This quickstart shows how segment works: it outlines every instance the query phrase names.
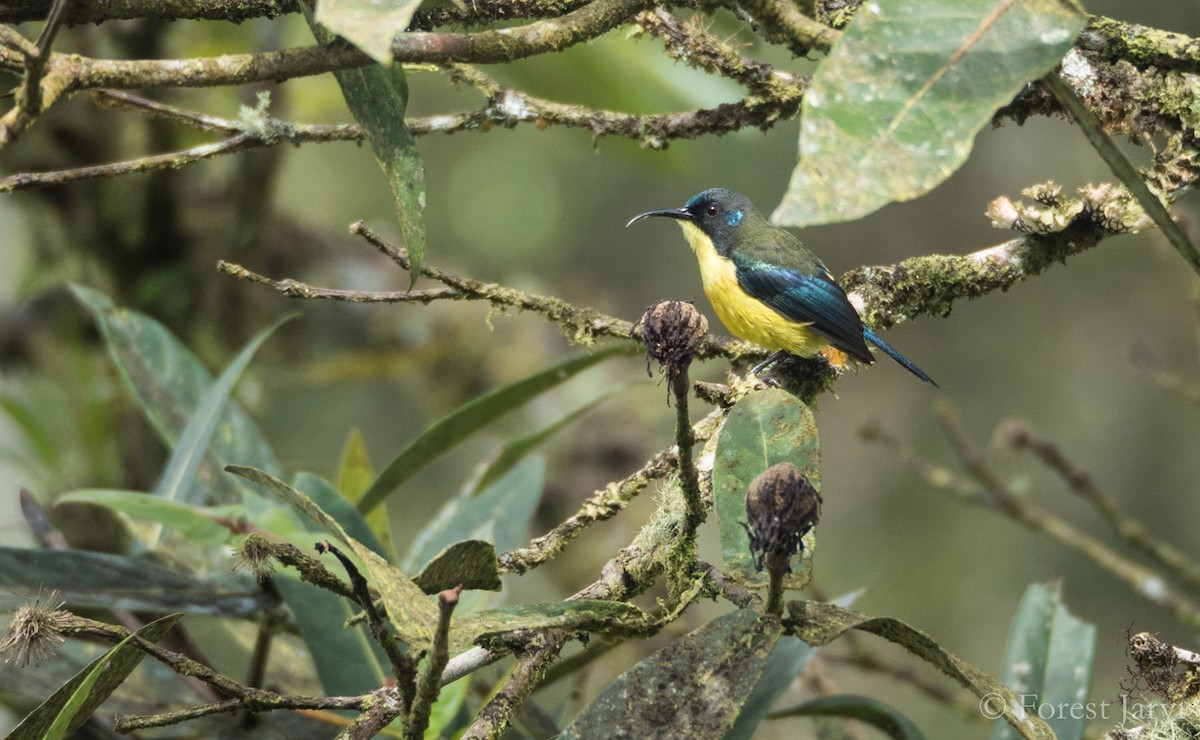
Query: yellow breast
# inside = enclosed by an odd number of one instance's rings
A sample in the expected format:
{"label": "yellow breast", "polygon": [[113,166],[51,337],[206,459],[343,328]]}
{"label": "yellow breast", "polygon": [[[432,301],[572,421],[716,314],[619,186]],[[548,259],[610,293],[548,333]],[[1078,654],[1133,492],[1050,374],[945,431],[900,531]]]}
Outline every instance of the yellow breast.
{"label": "yellow breast", "polygon": [[737,337],[756,343],[770,350],[782,349],[799,356],[812,356],[828,345],[828,340],[807,328],[811,324],[792,321],[748,294],[740,286],[736,277],[736,267],[731,260],[719,254],[708,237],[695,225],[686,221],[678,221],[689,244],[698,257],[704,290],[718,317],[728,330]]}

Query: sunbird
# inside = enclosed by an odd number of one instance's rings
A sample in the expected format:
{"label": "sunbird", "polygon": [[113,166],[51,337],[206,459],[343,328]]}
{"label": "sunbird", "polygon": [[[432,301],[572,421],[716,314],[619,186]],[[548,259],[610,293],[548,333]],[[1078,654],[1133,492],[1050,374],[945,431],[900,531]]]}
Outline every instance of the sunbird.
{"label": "sunbird", "polygon": [[751,371],[755,374],[788,354],[809,357],[830,346],[865,364],[875,362],[866,342],[870,342],[923,381],[937,384],[909,359],[878,337],[862,320],[850,300],[822,262],[793,234],[772,224],[758,212],[747,197],[726,189],[712,188],[693,196],[683,208],[652,210],[634,217],[626,226],[649,216],[676,218],[699,262],[704,290],[720,320],[733,335],[776,351]]}

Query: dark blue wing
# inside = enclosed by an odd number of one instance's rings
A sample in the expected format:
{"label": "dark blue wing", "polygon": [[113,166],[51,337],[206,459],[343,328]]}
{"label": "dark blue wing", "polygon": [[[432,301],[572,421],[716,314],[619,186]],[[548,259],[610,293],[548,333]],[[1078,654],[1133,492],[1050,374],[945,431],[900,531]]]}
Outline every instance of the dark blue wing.
{"label": "dark blue wing", "polygon": [[874,361],[864,339],[864,328],[859,316],[844,292],[823,267],[819,265],[817,274],[808,274],[798,270],[780,267],[734,254],[737,280],[744,290],[788,319],[811,324],[810,328],[830,340],[832,346],[867,364]]}

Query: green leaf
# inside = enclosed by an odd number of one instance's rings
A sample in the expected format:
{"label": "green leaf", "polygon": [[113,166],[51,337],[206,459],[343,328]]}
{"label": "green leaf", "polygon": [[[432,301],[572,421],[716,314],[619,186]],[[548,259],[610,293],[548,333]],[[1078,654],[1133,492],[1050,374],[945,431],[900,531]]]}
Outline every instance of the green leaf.
{"label": "green leaf", "polygon": [[[87,666],[26,717],[6,736],[8,740],[57,740],[71,736],[125,680],[140,663],[146,654],[132,644],[132,634]],[[172,614],[145,625],[135,635],[150,642],[156,642],[164,636],[183,615]]]}
{"label": "green leaf", "polygon": [[[357,429],[351,429],[343,448],[336,486],[346,500],[355,505],[359,502],[376,476],[361,432]],[[390,526],[386,509],[377,507],[365,515],[366,522],[384,547],[386,552],[392,553]]]}
{"label": "green leaf", "polygon": [[380,504],[390,494],[430,462],[485,425],[590,367],[611,357],[633,354],[636,350],[626,345],[617,345],[565,361],[536,374],[476,397],[426,428],[388,464],[357,505],[361,511],[369,511]]}
{"label": "green leaf", "polygon": [[450,545],[432,558],[412,580],[427,594],[432,594],[461,585],[466,589],[499,591],[501,587],[499,567],[495,549],[491,543],[478,540],[466,540]]}
{"label": "green leaf", "polygon": [[739,610],[720,617],[664,647],[616,679],[564,729],[561,738],[632,737],[637,738],[670,737],[719,737],[731,727],[755,684],[783,629],[777,620],[760,618],[753,610]]}
{"label": "green leaf", "polygon": [[497,551],[503,552],[513,549],[521,543],[542,494],[545,464],[541,456],[526,459],[489,487],[473,497],[463,493],[450,500],[412,543],[401,567],[411,572],[424,564],[445,548],[458,541],[470,539],[483,539],[493,543]]}
{"label": "green leaf", "polygon": [[[1012,622],[1004,663],[1003,682],[1019,696],[1027,709],[1080,705],[1087,693],[1095,647],[1095,627],[1079,620],[1068,612],[1061,602],[1061,587],[1057,584],[1031,584],[1026,590]],[[1045,718],[1059,740],[1076,740],[1082,736],[1087,719],[1082,712],[1053,711]],[[997,720],[991,736],[993,740],[1005,740],[1019,736],[1009,724]]]}
{"label": "green leaf", "polygon": [[292,314],[278,320],[258,333],[249,341],[215,381],[204,390],[192,415],[183,429],[154,492],[158,496],[168,501],[184,500],[195,501],[197,497],[190,494],[190,486],[236,383],[257,350],[276,329],[297,314]]}
{"label": "green leaf", "polygon": [[216,508],[206,508],[160,498],[143,492],[100,489],[81,489],[59,496],[55,503],[86,503],[105,507],[130,516],[151,521],[172,528],[194,543],[206,545],[218,545],[227,542],[234,533],[228,525],[243,515],[242,507],[238,505]]}
{"label": "green leaf", "polygon": [[4,394],[0,399],[0,411],[4,412],[24,437],[40,461],[48,467],[57,467],[61,456],[58,442],[30,407],[10,396]]}
{"label": "green leaf", "polygon": [[228,471],[252,481],[273,492],[350,548],[352,554],[365,566],[370,584],[379,593],[390,620],[400,639],[407,644],[425,647],[431,641],[438,618],[437,608],[411,580],[369,547],[349,536],[339,523],[304,494],[280,480],[258,470],[241,466],[228,466]]}
{"label": "green leaf", "polygon": [[894,618],[872,616],[830,604],[811,601],[792,601],[787,604],[790,620],[790,632],[811,645],[818,647],[824,646],[851,629],[873,633],[903,647],[967,688],[997,711],[1025,737],[1040,740],[1053,740],[1054,734],[1047,723],[1036,715],[1025,710],[1020,697],[1002,683],[946,650],[926,634]]}
{"label": "green leaf", "polygon": [[[714,509],[718,519],[718,530],[727,571],[751,586],[766,586],[768,573],[756,571],[747,535],[741,524],[746,521],[745,504],[746,491],[751,481],[769,467],[780,462],[792,462],[820,491],[820,468],[818,432],[811,410],[794,396],[778,388],[748,394],[733,407],[719,433],[713,472]],[[803,573],[793,572],[786,577],[785,584],[794,587],[802,582]]]}
{"label": "green leaf", "polygon": [[[788,690],[795,679],[817,652],[818,648],[810,646],[794,636],[784,635],[776,645],[756,685],[744,704],[734,725],[725,736],[724,740],[750,740],[777,700]],[[835,599],[832,603],[845,607],[850,606],[862,592],[855,591]]]}
{"label": "green leaf", "polygon": [[[72,285],[71,290],[80,303],[91,311],[125,387],[165,444],[172,449],[178,447],[183,430],[196,413],[202,398],[213,382],[206,369],[166,328],[152,318],[132,310],[116,308],[106,296],[78,285]],[[230,479],[215,472],[227,462],[237,461],[278,475],[280,467],[270,447],[249,417],[235,403],[229,403],[221,417],[208,449],[215,463],[214,476],[203,479],[206,484],[225,494],[227,500],[237,500],[236,491],[229,489]]]}
{"label": "green leaf", "polygon": [[[424,258],[425,244],[424,214],[426,194],[424,167],[413,138],[404,121],[408,98],[407,80],[402,65],[389,60],[384,63],[334,73],[350,111],[360,126],[377,161],[386,176],[394,197],[407,253],[411,261],[410,287],[415,284]],[[371,48],[363,48],[370,55],[372,47],[381,56],[390,56],[390,48],[385,50],[380,36],[404,31],[403,27],[388,26],[370,30],[350,31]],[[328,46],[335,38],[310,11],[310,6],[302,2],[301,8],[318,43]],[[383,10],[395,21],[401,13],[414,11],[420,0],[387,0],[391,5]],[[340,22],[345,26],[360,25],[344,15]],[[329,13],[324,0],[316,11]],[[343,9],[349,5],[349,0],[336,0]]]}
{"label": "green leaf", "polygon": [[976,133],[989,124],[996,109],[1010,102],[1024,85],[1041,77],[1063,57],[1084,25],[1085,17],[1062,0],[880,0],[862,5],[850,26],[818,68],[803,103],[798,161],[785,196],[771,218],[782,225],[798,226],[845,221],[865,215],[890,202],[909,200],[924,194],[950,176],[969,155]]}
{"label": "green leaf", "polygon": [[392,44],[395,35],[406,31],[414,11],[421,5],[421,0],[318,0],[315,17],[317,21],[334,33],[346,39],[381,64],[388,65],[393,61]]}
{"label": "green leaf", "polygon": [[840,717],[856,719],[873,726],[885,733],[894,740],[924,740],[924,735],[915,724],[895,708],[873,698],[855,695],[844,694],[821,697],[807,701],[785,710],[771,714],[772,719],[800,716],[811,717]]}
{"label": "green leaf", "polygon": [[546,440],[582,415],[624,388],[619,388],[600,395],[582,404],[548,425],[528,435],[507,442],[493,455],[482,463],[478,476],[466,487],[473,492],[478,492],[490,485],[510,470],[522,459]]}
{"label": "green leaf", "polygon": [[308,647],[324,694],[332,696],[352,696],[367,693],[384,685],[391,673],[384,653],[371,636],[365,623],[347,627],[347,620],[362,613],[361,609],[346,599],[301,581],[299,575],[291,569],[284,569],[273,576],[272,582],[290,608],[302,638]]}
{"label": "green leaf", "polygon": [[347,535],[368,547],[386,560],[390,555],[362,514],[328,482],[319,476],[311,473],[302,472],[293,477],[292,486],[310,498],[319,509],[336,521]]}
{"label": "green leaf", "polygon": [[72,605],[138,611],[171,612],[176,611],[225,617],[252,618],[278,605],[276,600],[264,594],[253,580],[242,576],[227,575],[202,577],[176,572],[146,559],[82,551],[0,547],[0,591],[30,592],[42,588],[58,591],[62,599]]}

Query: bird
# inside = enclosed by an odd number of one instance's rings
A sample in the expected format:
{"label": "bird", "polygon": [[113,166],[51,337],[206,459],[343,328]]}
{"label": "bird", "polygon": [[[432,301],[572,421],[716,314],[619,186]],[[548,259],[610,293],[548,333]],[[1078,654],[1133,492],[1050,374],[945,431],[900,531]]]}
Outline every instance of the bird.
{"label": "bird", "polygon": [[776,351],[751,371],[754,375],[789,354],[804,357],[813,356],[829,346],[867,365],[875,362],[868,341],[920,379],[937,387],[932,378],[863,323],[855,307],[824,264],[794,234],[769,222],[744,195],[722,188],[712,188],[695,195],[681,208],[652,210],[633,217],[626,226],[651,216],[676,219],[699,262],[704,291],[720,320],[733,335]]}

